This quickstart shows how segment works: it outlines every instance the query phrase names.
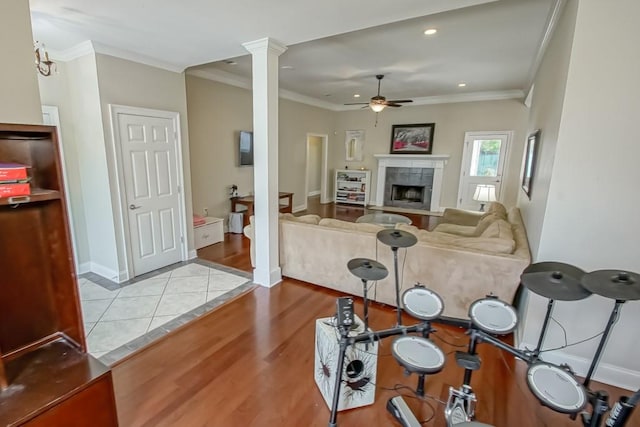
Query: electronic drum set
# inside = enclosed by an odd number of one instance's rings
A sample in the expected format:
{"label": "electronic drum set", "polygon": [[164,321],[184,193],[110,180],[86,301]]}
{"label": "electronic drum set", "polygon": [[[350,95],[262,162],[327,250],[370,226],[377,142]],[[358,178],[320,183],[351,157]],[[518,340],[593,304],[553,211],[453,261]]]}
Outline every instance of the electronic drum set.
{"label": "electronic drum set", "polygon": [[[542,404],[560,413],[570,414],[573,420],[581,410],[581,422],[586,427],[599,427],[607,411],[611,410],[605,422],[606,427],[623,427],[640,399],[640,389],[630,397],[623,396],[611,409],[608,404],[608,394],[603,391],[590,391],[588,387],[624,301],[640,300],[640,277],[637,273],[615,270],[600,270],[589,273],[567,264],[555,262],[541,262],[529,266],[521,275],[521,284],[530,291],[548,299],[547,309],[536,348],[522,350],[505,343],[498,338],[515,330],[518,322],[517,312],[512,306],[491,295],[473,302],[469,308],[468,334],[470,338],[466,352],[456,351],[456,364],[465,370],[461,387],[457,389],[451,387],[445,409],[445,417],[448,427],[491,427],[474,421],[476,398],[471,386],[472,372],[481,368],[481,362],[476,352],[477,344],[488,343],[526,362],[528,366],[526,378],[529,389]],[[337,373],[335,381],[329,427],[337,426],[337,415],[345,352],[348,346],[358,343],[376,342],[391,336],[399,336],[392,342],[391,353],[405,372],[419,375],[415,394],[423,398],[425,377],[440,372],[445,364],[445,354],[428,336],[435,331],[430,323],[438,320],[444,309],[443,300],[437,293],[419,284],[400,294],[398,267],[398,249],[411,247],[417,243],[416,236],[402,230],[388,229],[378,232],[377,239],[392,249],[394,256],[394,262],[397,323],[393,328],[377,331],[368,329],[368,281],[383,280],[388,274],[386,267],[375,260],[360,258],[350,260],[347,266],[350,272],[362,280],[364,307],[364,332],[354,336],[349,335],[354,320],[353,299],[349,297],[338,298],[337,305],[336,324],[340,335]],[[556,301],[578,301],[595,294],[616,300],[585,380],[581,384],[567,365],[556,365],[540,360],[543,344]],[[387,409],[405,427],[420,426],[401,396],[388,400]],[[410,326],[402,325],[402,307],[411,316],[421,322]],[[592,407],[591,412],[582,411],[588,404]]]}

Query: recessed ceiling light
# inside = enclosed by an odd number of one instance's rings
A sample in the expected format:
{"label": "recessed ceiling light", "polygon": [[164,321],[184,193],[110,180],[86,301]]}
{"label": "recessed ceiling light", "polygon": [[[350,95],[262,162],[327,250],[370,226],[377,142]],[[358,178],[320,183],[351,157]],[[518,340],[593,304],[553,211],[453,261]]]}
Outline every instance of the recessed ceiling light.
{"label": "recessed ceiling light", "polygon": [[329,93],[323,95],[326,97],[330,97],[332,95]]}
{"label": "recessed ceiling light", "polygon": [[353,97],[355,98],[359,98],[360,96],[360,94],[354,94]]}
{"label": "recessed ceiling light", "polygon": [[426,35],[433,35],[437,33],[437,29],[433,28],[431,28],[424,31],[425,36]]}
{"label": "recessed ceiling light", "polygon": [[232,60],[225,60],[224,62],[228,65],[237,65],[237,62]]}
{"label": "recessed ceiling light", "polygon": [[460,82],[459,84],[458,82],[458,87],[466,87],[466,83],[464,82]]}
{"label": "recessed ceiling light", "polygon": [[293,66],[289,65],[282,65],[280,68],[284,70],[293,70],[294,68]]}

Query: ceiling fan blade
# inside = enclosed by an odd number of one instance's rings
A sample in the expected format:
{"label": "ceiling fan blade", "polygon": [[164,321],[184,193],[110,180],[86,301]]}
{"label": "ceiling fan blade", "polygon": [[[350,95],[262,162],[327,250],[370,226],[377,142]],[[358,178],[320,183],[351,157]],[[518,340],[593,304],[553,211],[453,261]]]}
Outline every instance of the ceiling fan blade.
{"label": "ceiling fan blade", "polygon": [[362,102],[358,103],[346,103],[342,105],[369,105],[369,102]]}
{"label": "ceiling fan blade", "polygon": [[410,103],[414,101],[412,100],[390,100],[386,102],[395,103]]}
{"label": "ceiling fan blade", "polygon": [[388,107],[399,107],[403,106],[401,104],[389,103],[385,103],[385,106]]}

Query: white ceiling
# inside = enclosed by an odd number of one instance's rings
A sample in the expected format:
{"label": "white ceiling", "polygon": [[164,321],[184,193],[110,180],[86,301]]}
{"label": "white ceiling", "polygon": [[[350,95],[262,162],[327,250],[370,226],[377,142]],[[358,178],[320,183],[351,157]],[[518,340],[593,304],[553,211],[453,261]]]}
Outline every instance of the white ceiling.
{"label": "white ceiling", "polygon": [[[320,2],[293,0],[249,0],[241,1],[205,0],[108,0],[30,0],[34,38],[46,43],[54,58],[89,40],[107,53],[180,71],[193,66],[189,71],[224,81],[250,82],[251,61],[241,43],[270,36],[290,47],[280,58],[280,64],[294,68],[280,70],[280,84],[282,89],[321,105],[337,108],[348,102],[367,101],[377,91],[376,74],[385,74],[380,93],[389,99],[412,98],[417,104],[445,98],[493,98],[520,96],[528,89],[552,11],[558,0],[324,0]],[[425,36],[422,31],[431,27],[439,29],[435,36]],[[230,65],[220,61],[231,58],[238,64]],[[466,88],[458,88],[458,82],[467,82]],[[362,94],[360,99],[352,98],[355,93]]]}

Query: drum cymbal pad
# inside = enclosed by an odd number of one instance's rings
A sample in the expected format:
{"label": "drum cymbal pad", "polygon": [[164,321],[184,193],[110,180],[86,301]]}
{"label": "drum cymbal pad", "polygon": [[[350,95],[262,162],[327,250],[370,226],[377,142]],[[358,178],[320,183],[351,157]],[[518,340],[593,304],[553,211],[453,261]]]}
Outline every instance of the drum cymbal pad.
{"label": "drum cymbal pad", "polygon": [[582,286],[581,280],[585,273],[584,271],[574,266],[568,264],[557,262],[543,262],[533,264],[526,268],[521,277],[521,283],[531,291],[537,294],[554,300],[569,301],[581,300],[592,294]]}
{"label": "drum cymbal pad", "polygon": [[581,282],[584,287],[593,293],[604,297],[622,301],[635,300],[640,300],[640,276],[636,273],[619,270],[599,270],[584,275]]}
{"label": "drum cymbal pad", "polygon": [[384,265],[377,261],[365,258],[357,258],[349,260],[347,267],[352,274],[361,279],[366,280],[371,280],[375,281],[384,279],[388,274],[388,270]]}
{"label": "drum cymbal pad", "polygon": [[377,235],[377,239],[384,244],[393,248],[405,248],[410,247],[416,244],[417,240],[416,236],[411,233],[407,232],[403,230],[389,229],[378,231]]}

